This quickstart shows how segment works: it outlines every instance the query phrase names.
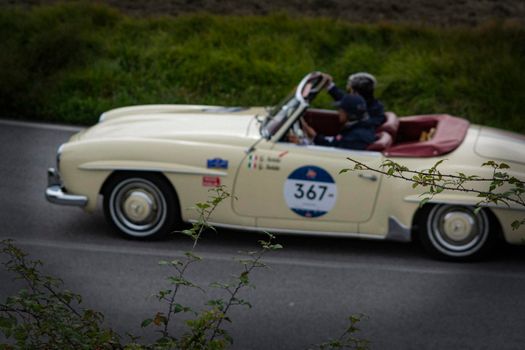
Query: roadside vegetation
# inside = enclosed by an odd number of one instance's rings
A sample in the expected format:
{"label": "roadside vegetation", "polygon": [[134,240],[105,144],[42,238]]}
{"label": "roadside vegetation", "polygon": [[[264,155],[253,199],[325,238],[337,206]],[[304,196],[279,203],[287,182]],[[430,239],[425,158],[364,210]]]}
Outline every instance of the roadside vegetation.
{"label": "roadside vegetation", "polygon": [[[91,125],[103,111],[120,106],[157,103],[181,103],[227,105],[274,105],[308,72],[318,70],[330,73],[342,87],[349,73],[364,70],[374,73],[379,79],[378,94],[389,109],[400,115],[431,113],[447,113],[468,118],[471,122],[495,126],[525,133],[520,107],[525,99],[525,27],[507,22],[495,22],[476,27],[435,28],[397,24],[355,24],[331,19],[293,18],[280,14],[265,16],[218,16],[203,14],[140,19],[129,17],[107,6],[76,2],[65,4],[35,7],[30,10],[7,7],[0,9],[0,110],[2,117]],[[330,100],[326,95],[318,104],[327,107]]]}

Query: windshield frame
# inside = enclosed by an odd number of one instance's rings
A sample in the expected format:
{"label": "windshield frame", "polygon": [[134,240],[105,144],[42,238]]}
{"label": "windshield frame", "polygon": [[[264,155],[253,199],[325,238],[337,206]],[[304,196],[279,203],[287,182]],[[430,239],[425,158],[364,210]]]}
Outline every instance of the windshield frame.
{"label": "windshield frame", "polygon": [[262,124],[261,123],[260,132],[262,137],[268,140],[273,139],[280,139],[282,135],[299,116],[309,107],[310,103],[326,85],[328,80],[325,75],[319,72],[313,72],[306,75],[297,86],[289,95],[273,108],[272,108]]}

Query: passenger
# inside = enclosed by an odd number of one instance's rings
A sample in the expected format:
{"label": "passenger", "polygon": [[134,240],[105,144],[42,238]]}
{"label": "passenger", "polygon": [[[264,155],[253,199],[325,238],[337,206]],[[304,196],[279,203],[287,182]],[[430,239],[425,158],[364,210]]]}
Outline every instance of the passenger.
{"label": "passenger", "polygon": [[375,141],[375,129],[368,121],[369,117],[367,111],[366,103],[364,99],[358,95],[354,94],[346,94],[340,100],[336,102],[339,114],[339,120],[343,126],[336,136],[326,136],[319,134],[303,120],[302,122],[304,131],[307,136],[312,139],[314,144],[319,145],[337,147],[341,148],[362,150],[366,149],[369,145]]}
{"label": "passenger", "polygon": [[[374,93],[375,87],[377,83],[374,76],[365,72],[359,72],[361,73],[356,73],[349,76],[347,82],[347,89],[349,93],[355,93],[364,98],[367,104],[367,110],[370,118],[369,121],[375,128],[384,123],[386,119],[384,112],[384,107],[382,103],[375,98]],[[330,75],[326,74],[326,77],[329,79],[329,83],[327,87],[328,92],[336,102],[342,99],[346,92],[343,91],[334,84],[333,79]]]}

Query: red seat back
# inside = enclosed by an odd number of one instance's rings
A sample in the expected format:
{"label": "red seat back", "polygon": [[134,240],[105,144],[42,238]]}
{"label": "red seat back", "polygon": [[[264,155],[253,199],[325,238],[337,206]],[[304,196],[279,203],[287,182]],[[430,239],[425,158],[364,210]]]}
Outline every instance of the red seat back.
{"label": "red seat back", "polygon": [[[384,153],[387,157],[435,157],[451,152],[460,146],[466,135],[470,125],[468,121],[464,119],[447,115],[421,115],[419,116],[402,117],[397,139],[396,144],[388,148]],[[430,130],[431,128],[436,128],[431,140],[419,141],[421,132]]]}

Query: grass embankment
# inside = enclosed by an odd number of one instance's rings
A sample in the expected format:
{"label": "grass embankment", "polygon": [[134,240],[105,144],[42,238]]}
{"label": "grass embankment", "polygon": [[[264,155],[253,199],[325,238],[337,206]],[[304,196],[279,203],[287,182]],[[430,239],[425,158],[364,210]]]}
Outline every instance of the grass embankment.
{"label": "grass embankment", "polygon": [[[494,23],[478,28],[459,28],[437,29],[388,24],[378,25],[359,25],[327,19],[299,19],[278,15],[266,17],[224,17],[208,15],[139,19],[127,17],[105,6],[82,4],[70,4],[35,8],[30,11],[0,9],[0,111],[2,116],[37,119],[70,123],[93,124],[104,110],[125,105],[159,103],[176,103],[238,105],[269,105],[277,103],[307,72],[319,70],[331,73],[342,88],[348,73],[367,70],[379,77],[378,95],[389,109],[400,115],[443,112],[465,117],[473,122],[496,126],[525,133],[522,105],[525,100],[525,27]],[[327,104],[330,99],[325,96],[320,102]]]}

